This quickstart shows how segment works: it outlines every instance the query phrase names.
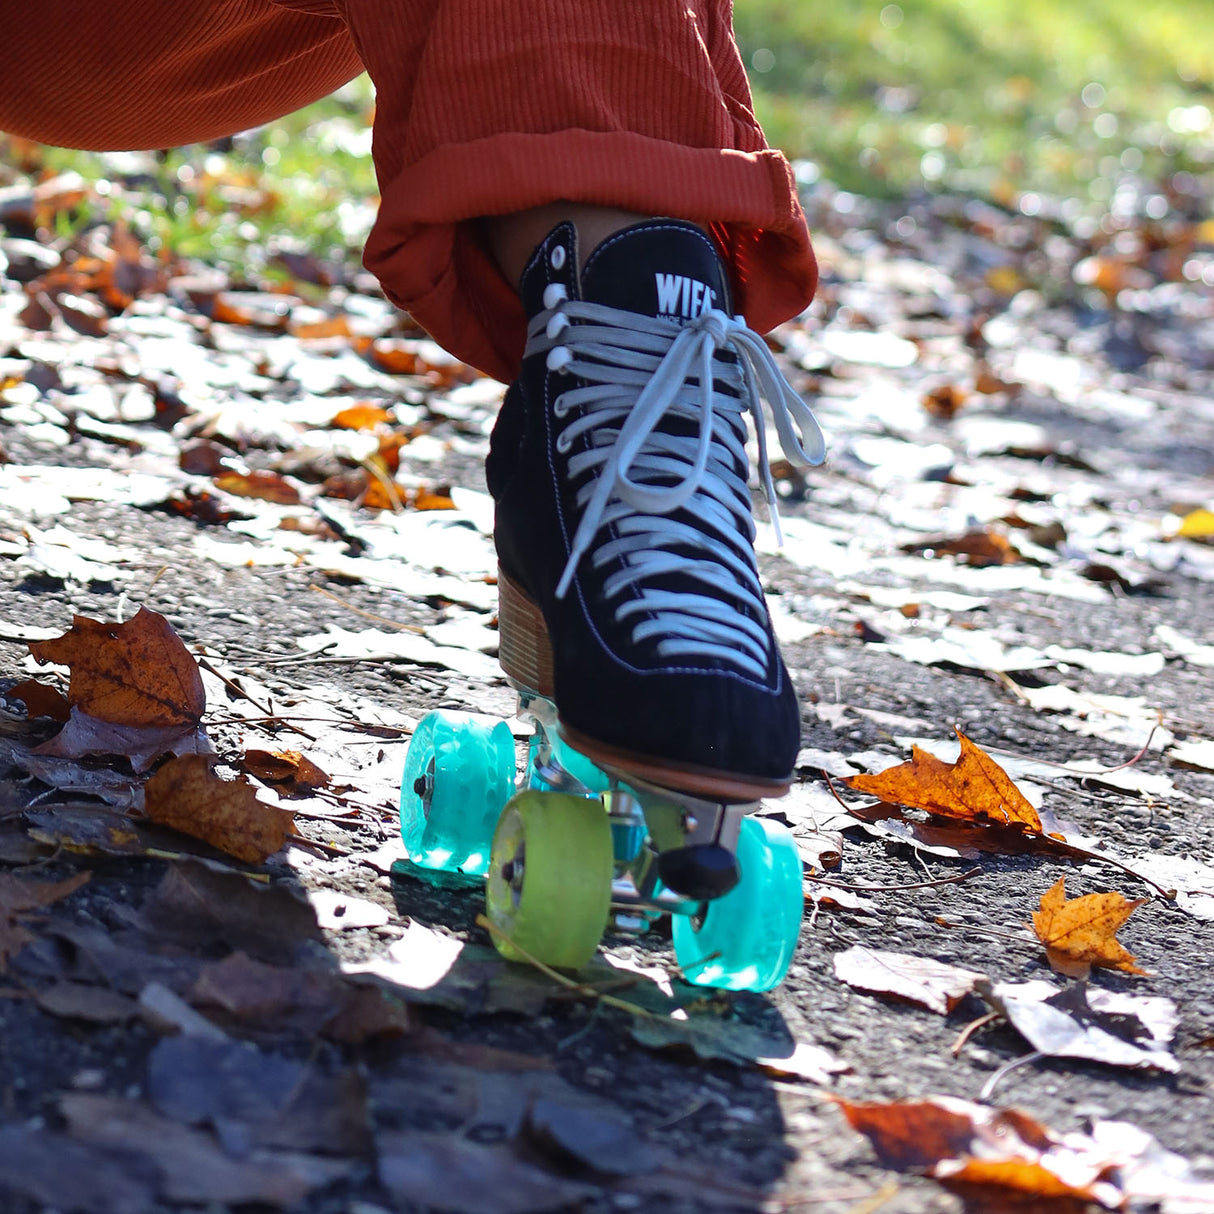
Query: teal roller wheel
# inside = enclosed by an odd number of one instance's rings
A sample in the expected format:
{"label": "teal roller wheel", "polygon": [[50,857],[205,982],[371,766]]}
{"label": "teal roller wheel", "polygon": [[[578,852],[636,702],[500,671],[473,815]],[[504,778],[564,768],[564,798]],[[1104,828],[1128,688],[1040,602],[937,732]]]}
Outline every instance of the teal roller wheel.
{"label": "teal roller wheel", "polygon": [[463,712],[439,711],[428,714],[418,725],[408,747],[400,801],[402,839],[409,858],[420,867],[483,876],[488,870],[490,845],[499,813],[513,792],[516,773],[514,739],[506,722]]}
{"label": "teal roller wheel", "polygon": [[517,794],[503,810],[494,835],[486,896],[487,918],[498,930],[492,937],[501,955],[513,960],[534,959],[557,968],[580,968],[591,959],[607,924],[613,875],[613,845],[608,816],[600,800],[569,794],[528,790]]}
{"label": "teal roller wheel", "polygon": [[672,925],[675,956],[688,982],[722,989],[764,991],[775,987],[786,974],[799,937],[803,909],[802,864],[792,834],[785,825],[766,819],[747,817],[742,820],[737,853],[742,878],[727,895],[707,903],[701,917],[674,915]]}

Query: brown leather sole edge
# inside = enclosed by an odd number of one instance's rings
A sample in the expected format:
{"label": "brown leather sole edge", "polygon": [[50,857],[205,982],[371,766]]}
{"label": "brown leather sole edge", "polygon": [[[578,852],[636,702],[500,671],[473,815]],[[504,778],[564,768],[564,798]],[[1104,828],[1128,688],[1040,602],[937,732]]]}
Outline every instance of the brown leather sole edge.
{"label": "brown leather sole edge", "polygon": [[640,755],[595,741],[560,721],[561,732],[567,742],[601,768],[615,770],[625,779],[631,774],[643,781],[677,792],[687,793],[700,799],[725,803],[746,803],[783,796],[789,791],[791,780],[763,780]]}
{"label": "brown leather sole edge", "polygon": [[539,607],[498,568],[499,602],[498,620],[499,630],[499,663],[506,676],[517,684],[550,699],[553,694],[553,656],[545,622]]}

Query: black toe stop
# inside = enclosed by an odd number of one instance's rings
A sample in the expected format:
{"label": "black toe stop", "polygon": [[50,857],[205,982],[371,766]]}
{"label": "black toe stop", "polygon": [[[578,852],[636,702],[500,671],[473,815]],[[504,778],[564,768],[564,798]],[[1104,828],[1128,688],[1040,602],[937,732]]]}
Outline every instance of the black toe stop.
{"label": "black toe stop", "polygon": [[661,881],[669,889],[684,896],[699,900],[715,899],[730,891],[740,880],[740,870],[735,855],[724,847],[714,844],[701,844],[663,851],[658,858],[658,870]]}

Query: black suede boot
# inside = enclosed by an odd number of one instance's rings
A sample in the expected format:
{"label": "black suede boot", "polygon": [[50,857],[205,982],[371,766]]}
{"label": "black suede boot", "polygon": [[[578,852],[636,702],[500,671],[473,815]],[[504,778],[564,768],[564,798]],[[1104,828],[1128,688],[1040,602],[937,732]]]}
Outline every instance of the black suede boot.
{"label": "black suede boot", "polygon": [[521,378],[509,388],[493,437],[487,472],[496,507],[496,540],[501,572],[501,660],[508,677],[556,702],[564,736],[592,759],[661,785],[716,799],[752,800],[787,788],[800,741],[799,707],[771,628],[755,562],[745,413],[759,426],[761,469],[771,502],[760,399],[767,399],[787,458],[802,464],[822,459],[822,437],[807,407],[783,380],[762,340],[732,315],[726,270],[710,238],[693,224],[654,219],[623,230],[597,246],[579,276],[575,229],[567,222],[551,231],[524,271],[520,290],[531,323]]}

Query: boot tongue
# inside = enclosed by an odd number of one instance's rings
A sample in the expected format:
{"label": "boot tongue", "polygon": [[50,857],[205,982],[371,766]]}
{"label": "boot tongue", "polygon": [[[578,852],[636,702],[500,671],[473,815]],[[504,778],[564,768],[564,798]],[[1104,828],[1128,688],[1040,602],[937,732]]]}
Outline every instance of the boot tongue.
{"label": "boot tongue", "polygon": [[724,267],[711,239],[700,229],[682,220],[650,220],[626,229],[608,238],[591,253],[582,275],[581,295],[584,300],[633,312],[685,322],[713,308],[731,314],[731,303]]}

